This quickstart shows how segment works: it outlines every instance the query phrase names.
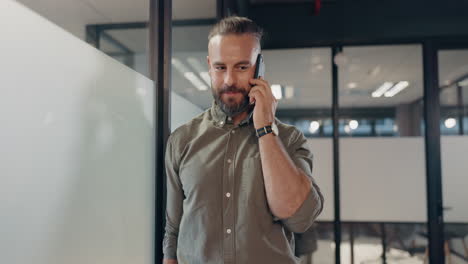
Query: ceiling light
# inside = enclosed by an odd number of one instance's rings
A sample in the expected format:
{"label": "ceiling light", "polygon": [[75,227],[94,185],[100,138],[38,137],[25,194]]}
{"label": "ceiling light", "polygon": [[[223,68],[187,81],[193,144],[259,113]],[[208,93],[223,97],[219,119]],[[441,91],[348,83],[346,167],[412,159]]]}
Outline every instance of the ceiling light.
{"label": "ceiling light", "polygon": [[171,63],[172,61],[172,64],[176,70],[194,85],[198,90],[203,91],[208,90],[208,86],[193,72],[178,59],[176,58],[172,58]]}
{"label": "ceiling light", "polygon": [[455,127],[457,124],[457,120],[454,118],[447,118],[444,122],[445,127],[450,129],[451,128]]}
{"label": "ceiling light", "polygon": [[185,74],[184,72],[184,77],[190,81],[198,90],[203,91],[208,90],[208,88],[200,78],[196,77],[198,76],[194,74],[196,73],[190,72],[186,72]]}
{"label": "ceiling light", "polygon": [[288,99],[293,98],[294,96],[294,87],[291,85],[287,85],[285,88],[285,98]]}
{"label": "ceiling light", "polygon": [[179,73],[183,75],[185,72],[189,72],[190,71],[180,60],[176,58],[172,58],[171,63],[172,61],[172,64],[176,69]]}
{"label": "ceiling light", "polygon": [[188,57],[187,60],[188,64],[192,67],[197,71],[200,72],[206,71],[208,69],[202,65],[197,58],[193,57]]}
{"label": "ceiling light", "polygon": [[357,120],[351,120],[349,123],[349,128],[352,130],[354,130],[358,128],[359,124]]}
{"label": "ceiling light", "polygon": [[393,86],[393,82],[386,82],[384,83],[372,93],[372,97],[375,98],[381,97],[385,92]]}
{"label": "ceiling light", "polygon": [[204,71],[206,72],[200,72],[200,74],[199,74],[202,79],[209,85],[211,85],[211,77],[210,77],[208,72]]}
{"label": "ceiling light", "polygon": [[188,57],[187,59],[187,63],[194,69],[198,72],[200,77],[206,82],[206,84],[210,85],[211,81],[210,77],[207,71],[207,68],[203,66],[197,58],[193,57]]}
{"label": "ceiling light", "polygon": [[357,87],[357,83],[353,82],[349,82],[351,83],[348,83],[347,87],[350,89],[353,89]]}
{"label": "ceiling light", "polygon": [[468,86],[468,78],[465,78],[465,79],[459,82],[458,81],[458,85],[464,87],[464,86]]}
{"label": "ceiling light", "polygon": [[309,128],[309,132],[313,134],[317,132],[320,126],[320,123],[316,121],[312,121],[310,124]]}
{"label": "ceiling light", "polygon": [[281,85],[277,84],[272,84],[271,87],[273,94],[277,100],[283,99],[282,98],[282,89]]}
{"label": "ceiling light", "polygon": [[350,125],[345,125],[344,130],[348,135],[351,131],[350,127],[348,126]]}
{"label": "ceiling light", "polygon": [[334,57],[334,63],[338,66],[343,66],[347,64],[348,62],[348,57],[342,52],[337,53]]}
{"label": "ceiling light", "polygon": [[409,86],[409,82],[405,81],[401,81],[396,84],[389,90],[383,95],[386,97],[392,97],[394,96]]}

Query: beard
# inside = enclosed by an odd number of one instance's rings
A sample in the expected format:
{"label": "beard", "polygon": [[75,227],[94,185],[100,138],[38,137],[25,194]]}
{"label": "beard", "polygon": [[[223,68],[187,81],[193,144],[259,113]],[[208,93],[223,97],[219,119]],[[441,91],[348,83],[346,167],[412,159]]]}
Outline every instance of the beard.
{"label": "beard", "polygon": [[[246,89],[239,88],[235,86],[223,86],[217,91],[212,87],[212,93],[216,103],[227,116],[232,117],[237,115],[250,109],[249,98],[248,94]],[[244,96],[240,102],[236,102],[235,98],[228,98],[226,103],[222,98],[222,95],[228,92],[239,92]]]}

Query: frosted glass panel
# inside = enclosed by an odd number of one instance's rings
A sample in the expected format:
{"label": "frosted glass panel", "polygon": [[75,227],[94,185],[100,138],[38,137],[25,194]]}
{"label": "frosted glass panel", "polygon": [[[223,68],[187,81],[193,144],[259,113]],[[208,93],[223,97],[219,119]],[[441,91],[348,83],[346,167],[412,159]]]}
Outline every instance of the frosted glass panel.
{"label": "frosted glass panel", "polygon": [[0,51],[1,86],[0,115],[0,263],[30,264],[121,263],[152,264],[153,247],[154,165],[153,82],[97,50],[14,1],[4,0],[0,2],[0,24],[2,32],[2,47]]}
{"label": "frosted glass panel", "polygon": [[413,137],[403,138],[346,138],[340,140],[341,206],[342,221],[385,222],[426,222],[426,196],[425,165],[424,156],[420,154],[420,150],[424,148],[424,139],[420,137]]}
{"label": "frosted glass panel", "polygon": [[316,138],[312,139],[307,139],[314,156],[313,163],[313,176],[319,185],[325,200],[324,207],[322,213],[318,216],[318,221],[334,221],[334,206],[333,177],[334,179],[333,170],[333,140],[330,138]]}

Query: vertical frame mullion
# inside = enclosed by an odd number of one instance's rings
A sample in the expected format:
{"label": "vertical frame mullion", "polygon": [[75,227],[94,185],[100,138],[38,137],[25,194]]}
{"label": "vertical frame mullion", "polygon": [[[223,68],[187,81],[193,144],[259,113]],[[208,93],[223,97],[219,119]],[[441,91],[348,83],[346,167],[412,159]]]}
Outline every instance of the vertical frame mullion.
{"label": "vertical frame mullion", "polygon": [[335,251],[335,264],[340,264],[341,258],[341,246],[342,230],[341,226],[340,205],[340,191],[339,150],[339,129],[338,125],[339,117],[339,97],[338,68],[334,61],[335,56],[342,51],[342,46],[337,45],[332,47],[332,93],[332,109],[333,131],[333,164],[334,186],[334,229]]}
{"label": "vertical frame mullion", "polygon": [[433,41],[428,40],[423,43],[423,69],[424,91],[424,107],[425,129],[425,144],[426,166],[427,207],[428,218],[429,260],[431,264],[444,264],[445,262],[443,246],[444,242],[443,225],[443,220],[442,185],[440,143],[440,112],[438,68],[437,46]]}
{"label": "vertical frame mullion", "polygon": [[154,82],[154,102],[155,106],[154,110],[155,138],[155,181],[154,236],[154,263],[158,264],[162,263],[163,256],[162,245],[164,233],[165,217],[165,200],[166,186],[164,160],[165,149],[167,140],[170,133],[170,125],[171,61],[172,16],[172,0],[150,0],[149,43],[149,71],[150,77]]}

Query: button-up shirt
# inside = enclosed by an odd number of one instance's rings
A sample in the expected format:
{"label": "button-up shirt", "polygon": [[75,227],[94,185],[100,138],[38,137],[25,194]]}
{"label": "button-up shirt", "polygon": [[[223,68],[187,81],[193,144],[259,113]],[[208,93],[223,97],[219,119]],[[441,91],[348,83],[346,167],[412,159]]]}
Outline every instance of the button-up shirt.
{"label": "button-up shirt", "polygon": [[259,144],[253,124],[252,113],[236,126],[214,101],[212,107],[186,124],[175,130],[168,139],[166,154],[167,194],[166,229],[163,246],[164,258],[177,259],[179,264],[217,264],[222,263],[251,264],[280,264],[297,263],[298,259],[294,254],[294,233],[300,233],[307,230],[321,211],[323,206],[323,199],[319,189],[312,177],[312,157],[305,136],[296,128],[276,120],[281,141],[295,165],[311,179],[311,190],[303,203],[293,215],[286,219],[281,219],[272,214],[267,201],[259,149]]}

